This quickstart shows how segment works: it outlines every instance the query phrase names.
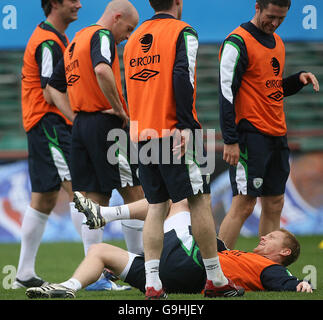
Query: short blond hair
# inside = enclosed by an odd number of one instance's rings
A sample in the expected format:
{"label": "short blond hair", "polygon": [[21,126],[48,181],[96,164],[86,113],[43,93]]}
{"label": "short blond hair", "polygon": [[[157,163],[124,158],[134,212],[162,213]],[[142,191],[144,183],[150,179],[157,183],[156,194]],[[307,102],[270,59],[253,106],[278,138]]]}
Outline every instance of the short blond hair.
{"label": "short blond hair", "polygon": [[285,236],[283,244],[283,246],[290,249],[291,250],[291,254],[283,258],[282,265],[287,266],[295,262],[298,258],[300,254],[300,244],[298,240],[296,238],[294,234],[283,228],[280,228],[279,231],[283,232]]}

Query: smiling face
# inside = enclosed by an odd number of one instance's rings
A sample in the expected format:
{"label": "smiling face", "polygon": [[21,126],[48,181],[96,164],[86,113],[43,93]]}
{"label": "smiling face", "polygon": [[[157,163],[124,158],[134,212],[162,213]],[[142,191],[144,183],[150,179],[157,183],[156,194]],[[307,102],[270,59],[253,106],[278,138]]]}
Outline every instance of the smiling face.
{"label": "smiling face", "polygon": [[57,8],[59,12],[61,17],[63,17],[64,22],[69,23],[74,21],[78,19],[78,12],[79,10],[82,6],[80,0],[65,0],[60,4],[61,3],[57,3]]}
{"label": "smiling face", "polygon": [[284,258],[289,255],[291,254],[291,249],[286,247],[285,242],[285,236],[284,232],[280,231],[274,231],[264,236],[262,236],[258,245],[253,251],[255,253],[265,257],[273,261],[281,264]]}
{"label": "smiling face", "polygon": [[269,34],[273,34],[276,30],[281,24],[284,20],[287,15],[289,8],[287,7],[281,7],[270,3],[267,8],[261,9],[258,3],[256,3],[256,13],[253,19],[252,20],[253,24],[255,24],[257,28],[263,31],[264,33]]}

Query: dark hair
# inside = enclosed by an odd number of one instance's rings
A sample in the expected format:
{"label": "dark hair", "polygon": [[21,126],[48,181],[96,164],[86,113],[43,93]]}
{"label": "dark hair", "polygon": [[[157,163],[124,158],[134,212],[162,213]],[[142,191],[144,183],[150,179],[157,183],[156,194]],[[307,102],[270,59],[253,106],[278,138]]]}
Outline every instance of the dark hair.
{"label": "dark hair", "polygon": [[51,1],[58,2],[62,4],[64,0],[41,0],[41,6],[43,10],[46,17],[48,17],[48,16],[50,13],[52,9]]}
{"label": "dark hair", "polygon": [[290,8],[291,4],[291,0],[256,0],[256,1],[259,5],[260,6],[260,10],[266,9],[270,3],[271,4],[276,5],[280,7],[288,7],[288,9]]}
{"label": "dark hair", "polygon": [[284,243],[283,241],[283,246],[288,248],[291,250],[291,254],[285,257],[282,263],[285,266],[287,266],[291,264],[297,260],[300,254],[300,245],[298,241],[294,235],[290,232],[287,230],[283,228],[280,228],[279,231],[283,232],[285,236]]}
{"label": "dark hair", "polygon": [[149,0],[151,6],[156,12],[160,11],[169,10],[172,6],[174,0]]}

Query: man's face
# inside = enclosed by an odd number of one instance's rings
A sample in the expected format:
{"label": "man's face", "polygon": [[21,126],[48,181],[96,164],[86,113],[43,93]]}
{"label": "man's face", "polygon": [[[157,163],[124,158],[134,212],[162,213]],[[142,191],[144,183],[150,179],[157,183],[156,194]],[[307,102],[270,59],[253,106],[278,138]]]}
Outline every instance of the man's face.
{"label": "man's face", "polygon": [[125,40],[127,40],[136,27],[138,23],[139,19],[138,15],[134,13],[130,16],[125,17],[121,15],[116,17],[116,21],[112,29],[112,32],[116,42],[116,44],[118,44]]}
{"label": "man's face", "polygon": [[274,231],[264,236],[262,236],[258,245],[253,251],[255,253],[270,259],[278,263],[282,263],[281,262],[282,257],[286,255],[288,252],[290,255],[290,249],[286,248],[284,245],[285,234],[283,232],[279,231]]}
{"label": "man's face", "polygon": [[268,34],[273,34],[276,30],[281,24],[284,20],[288,12],[288,7],[281,7],[270,3],[267,8],[266,8],[261,11],[259,6],[257,2],[256,5],[256,13],[255,18],[256,26],[265,33]]}
{"label": "man's face", "polygon": [[82,6],[80,0],[65,0],[61,3],[63,4],[57,3],[58,6],[57,7],[61,16],[62,16],[64,21],[67,23],[73,22],[74,21],[78,19],[78,11]]}

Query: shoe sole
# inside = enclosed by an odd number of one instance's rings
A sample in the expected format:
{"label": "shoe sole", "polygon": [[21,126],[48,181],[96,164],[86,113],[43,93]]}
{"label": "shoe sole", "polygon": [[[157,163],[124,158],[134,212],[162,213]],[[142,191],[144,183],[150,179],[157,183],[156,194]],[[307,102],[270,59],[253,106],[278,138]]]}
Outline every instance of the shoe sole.
{"label": "shoe sole", "polygon": [[86,217],[87,221],[87,225],[92,229],[93,223],[94,225],[92,217],[89,216],[94,214],[88,212],[89,208],[88,210],[84,209],[84,208],[79,199],[78,196],[77,197],[74,193],[73,202],[75,203],[75,207],[78,211],[83,213]]}
{"label": "shoe sole", "polygon": [[30,290],[28,291],[27,289],[26,293],[27,297],[31,299],[42,298],[49,298],[49,295],[45,293],[38,291],[34,290]]}
{"label": "shoe sole", "polygon": [[205,290],[204,295],[204,297],[210,298],[223,297],[239,297],[244,295],[244,289],[239,289],[238,291],[234,290],[225,292],[223,294],[218,292],[219,293],[217,293],[212,290]]}
{"label": "shoe sole", "polygon": [[75,204],[75,208],[79,211],[83,213],[86,217],[87,221],[86,223],[89,227],[89,229],[98,229],[103,227],[107,224],[105,222],[102,226],[102,221],[100,222],[100,226],[98,227],[94,225],[98,224],[93,221],[98,221],[102,220],[102,217],[99,216],[99,218],[94,215],[89,207],[86,205],[87,208],[85,209],[83,205],[81,203],[77,195],[74,193],[73,201]]}
{"label": "shoe sole", "polygon": [[159,296],[151,296],[147,297],[146,295],[145,300],[164,300],[168,299],[168,296],[165,292],[163,295]]}
{"label": "shoe sole", "polygon": [[77,195],[75,194],[74,193],[73,202],[75,203],[75,207],[76,209],[84,214],[85,214],[86,218],[89,219],[89,215],[87,211],[88,210],[85,210],[80,202],[80,201]]}
{"label": "shoe sole", "polygon": [[43,292],[36,290],[27,290],[26,293],[27,297],[31,299],[42,298],[48,299],[51,298],[55,298],[72,299],[76,297],[72,294],[68,292],[66,292],[62,290],[54,290],[50,293]]}

